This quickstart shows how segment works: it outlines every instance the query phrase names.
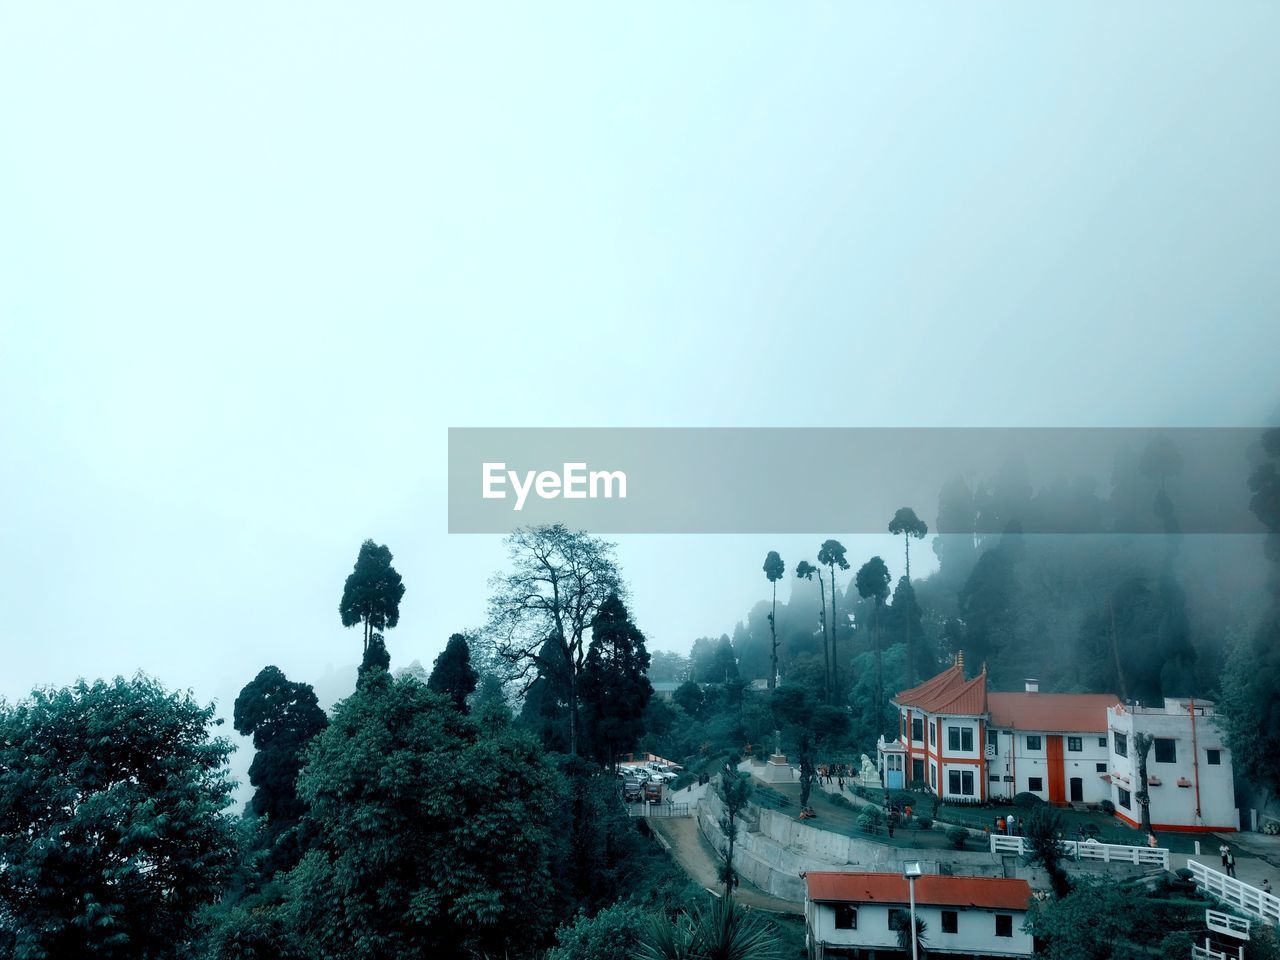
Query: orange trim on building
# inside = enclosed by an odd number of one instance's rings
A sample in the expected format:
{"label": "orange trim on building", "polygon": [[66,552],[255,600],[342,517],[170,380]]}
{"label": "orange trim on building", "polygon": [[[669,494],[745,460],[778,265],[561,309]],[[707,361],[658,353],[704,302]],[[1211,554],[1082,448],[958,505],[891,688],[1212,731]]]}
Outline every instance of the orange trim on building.
{"label": "orange trim on building", "polygon": [[[1182,833],[1203,833],[1226,832],[1238,832],[1238,827],[1228,826],[1188,825],[1153,823],[1152,830]],[[1130,827],[1141,830],[1141,823],[1134,820],[1117,810],[1114,816]]]}
{"label": "orange trim on building", "polygon": [[1056,804],[1065,804],[1066,800],[1065,783],[1065,767],[1062,735],[1050,734],[1046,738],[1046,761],[1047,765],[1049,802]]}

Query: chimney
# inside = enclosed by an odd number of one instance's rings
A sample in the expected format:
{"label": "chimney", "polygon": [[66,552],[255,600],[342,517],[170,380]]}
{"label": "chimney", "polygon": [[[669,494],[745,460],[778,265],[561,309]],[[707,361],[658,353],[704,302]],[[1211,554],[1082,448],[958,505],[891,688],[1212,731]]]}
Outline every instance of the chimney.
{"label": "chimney", "polygon": [[1025,679],[1025,691],[1028,693],[1037,693],[1039,686],[1038,679],[1030,678]]}

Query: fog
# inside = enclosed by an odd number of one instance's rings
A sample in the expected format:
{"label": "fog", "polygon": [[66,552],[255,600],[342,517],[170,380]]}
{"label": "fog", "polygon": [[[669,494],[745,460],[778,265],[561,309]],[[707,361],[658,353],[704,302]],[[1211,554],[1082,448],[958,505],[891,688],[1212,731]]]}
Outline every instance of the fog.
{"label": "fog", "polygon": [[[338,697],[359,659],[360,637],[339,624],[337,600],[363,538],[389,544],[408,589],[389,646],[394,667],[435,658],[449,634],[484,622],[487,578],[505,562],[500,537],[447,535],[444,472],[448,426],[1253,426],[1275,409],[1280,131],[1272,119],[1280,72],[1271,47],[1280,11],[1260,5],[1215,18],[1209,5],[1160,10],[1158,41],[1136,48],[1125,39],[1151,30],[1143,8],[1087,4],[1070,12],[1002,6],[925,10],[683,11],[679,30],[637,8],[628,29],[601,30],[591,6],[372,15],[347,10],[177,9],[12,9],[0,35],[0,365],[0,695],[16,699],[36,685],[144,671],[224,705],[267,662]],[[683,650],[698,636],[727,633],[768,590],[759,565],[770,548],[792,561],[817,552],[816,537],[619,537],[636,619],[654,647]],[[898,577],[895,540],[845,537],[852,557],[881,553]],[[879,40],[910,35],[912,58]],[[912,572],[929,573],[932,551],[918,549]]]}

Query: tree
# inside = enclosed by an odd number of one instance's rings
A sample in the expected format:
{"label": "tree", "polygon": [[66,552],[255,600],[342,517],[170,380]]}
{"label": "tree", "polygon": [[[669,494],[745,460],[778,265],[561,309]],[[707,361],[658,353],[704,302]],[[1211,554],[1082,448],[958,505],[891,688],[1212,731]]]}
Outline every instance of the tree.
{"label": "tree", "polygon": [[320,841],[287,876],[286,913],[308,956],[337,956],[357,960],[496,954],[546,938],[554,915],[554,888],[549,853],[557,842],[551,826],[561,802],[557,772],[533,738],[511,728],[487,729],[420,683],[375,671],[354,695],[336,705],[330,725],[313,743],[298,785]]}
{"label": "tree", "polygon": [[1150,734],[1143,732],[1136,732],[1133,738],[1133,743],[1137,761],[1139,785],[1139,789],[1135,792],[1134,797],[1141,810],[1141,824],[1144,835],[1150,835],[1152,831],[1152,825],[1150,813],[1150,799],[1147,768],[1147,759],[1154,742],[1154,737]]}
{"label": "tree", "polygon": [[390,658],[382,633],[374,632],[370,637],[364,650],[362,661],[358,669],[358,675],[357,684],[363,683],[372,670],[388,671],[390,666]]}
{"label": "tree", "polygon": [[[927,524],[916,515],[913,509],[906,507],[898,509],[888,525],[889,532],[894,535],[902,534],[904,539],[905,559],[905,577],[910,581],[909,543],[912,538],[921,539],[928,534]],[[910,611],[905,619],[906,626],[907,666],[907,684],[909,688],[914,685],[914,659],[910,626]]]}
{"label": "tree", "polygon": [[644,731],[643,718],[653,690],[646,675],[650,661],[643,633],[631,622],[625,603],[614,593],[601,606],[592,622],[592,636],[582,675],[581,691],[586,722],[584,723],[593,754],[598,762],[614,767],[618,754],[631,751]]}
{"label": "tree", "polygon": [[777,605],[776,601],[777,583],[785,573],[785,564],[777,551],[769,551],[764,562],[763,569],[772,589],[772,607],[769,616],[771,647],[771,666],[767,689],[772,690],[776,688],[778,671],[777,662],[777,656],[778,644],[776,626]]}
{"label": "tree", "polygon": [[[897,935],[898,948],[907,956],[913,956],[913,949],[911,937],[911,918],[908,912],[900,911],[893,915],[893,928]],[[915,921],[915,945],[917,954],[922,957],[925,955],[927,924],[923,918],[917,917]]]}
{"label": "tree", "polygon": [[827,638],[825,590],[821,570],[811,564],[807,560],[803,560],[796,566],[796,575],[798,579],[811,580],[816,573],[820,588],[820,622],[822,631],[823,663],[824,670],[823,679],[823,701],[831,702],[830,656]]}
{"label": "tree", "polygon": [[672,921],[663,916],[653,918],[646,932],[638,955],[644,960],[780,960],[782,953],[778,937],[758,913],[748,911],[726,896],[704,905],[696,905]]}
{"label": "tree", "polygon": [[[297,795],[296,784],[305,748],[327,725],[327,716],[320,707],[311,685],[289,680],[277,666],[267,666],[242,689],[234,704],[233,723],[237,732],[252,739],[256,753],[249,770],[249,780],[255,791],[248,809],[265,822],[264,848],[270,849],[297,826],[306,808]],[[283,867],[291,867],[302,854],[298,843],[269,857],[263,871],[267,876]]]}
{"label": "tree", "polygon": [[816,771],[813,734],[806,728],[800,728],[796,739],[797,753],[800,777],[800,805],[802,810],[808,806],[813,783],[816,777]]}
{"label": "tree", "polygon": [[168,960],[182,955],[192,937],[197,909],[217,897],[237,854],[232,822],[223,815],[233,790],[225,769],[232,746],[224,739],[210,737],[215,708],[198,705],[189,694],[171,693],[141,674],[131,680],[84,682],[59,690],[39,690],[15,705],[0,702],[0,872],[0,930],[8,926],[14,960],[81,958]]}
{"label": "tree", "polygon": [[829,702],[834,702],[839,688],[839,676],[837,658],[837,640],[839,629],[839,623],[836,612],[836,596],[835,571],[837,567],[842,570],[848,570],[850,566],[846,559],[846,550],[840,542],[829,538],[821,545],[817,558],[819,563],[828,567],[832,591],[831,610],[831,686]]}
{"label": "tree", "polygon": [[346,580],[339,610],[343,626],[348,627],[363,624],[363,651],[367,649],[374,632],[393,628],[398,624],[400,602],[405,591],[401,576],[391,564],[393,557],[388,548],[369,539],[361,545],[353,571]]}
{"label": "tree", "polygon": [[458,710],[466,713],[467,699],[477,686],[478,677],[471,663],[470,649],[467,636],[456,633],[451,635],[444,650],[436,659],[426,685],[431,690],[444,696],[451,701]]}
{"label": "tree", "polygon": [[1026,859],[1029,864],[1042,866],[1048,875],[1055,895],[1061,898],[1067,895],[1071,888],[1070,878],[1062,863],[1065,856],[1065,849],[1060,838],[1063,828],[1063,821],[1061,813],[1047,804],[1036,804],[1022,819],[1023,833],[1027,847]]}
{"label": "tree", "polygon": [[691,716],[697,718],[701,716],[704,703],[704,695],[700,686],[696,681],[688,680],[675,690],[672,696],[673,701]]}
{"label": "tree", "polygon": [[515,668],[518,678],[530,685],[541,670],[544,676],[553,671],[564,673],[559,679],[567,697],[568,752],[579,753],[579,682],[586,655],[586,633],[601,605],[612,595],[623,596],[624,591],[615,565],[613,544],[559,524],[519,529],[505,541],[511,557],[512,572],[493,578],[494,594],[490,601],[490,631],[495,637],[499,654]]}
{"label": "tree", "polygon": [[880,610],[889,593],[890,572],[880,556],[874,556],[861,567],[855,576],[855,585],[860,597],[865,600],[870,599],[874,604],[874,648],[876,667],[876,716],[882,715],[884,701],[883,668],[879,627]]}
{"label": "tree", "polygon": [[739,772],[727,763],[718,782],[717,789],[723,808],[720,825],[727,841],[722,879],[725,886],[726,899],[731,898],[736,882],[734,867],[735,845],[738,833],[738,821],[748,805],[752,792],[752,785],[749,778]]}
{"label": "tree", "polygon": [[629,901],[622,901],[604,909],[593,916],[580,915],[571,923],[560,928],[556,935],[557,945],[546,954],[546,960],[631,960],[636,956],[637,946],[646,933],[650,918],[640,907]]}

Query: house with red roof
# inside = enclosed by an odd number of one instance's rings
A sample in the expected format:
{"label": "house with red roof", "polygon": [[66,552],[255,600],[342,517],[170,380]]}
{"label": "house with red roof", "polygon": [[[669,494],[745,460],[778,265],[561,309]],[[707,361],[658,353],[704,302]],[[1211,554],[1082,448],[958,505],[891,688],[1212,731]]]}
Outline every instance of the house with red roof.
{"label": "house with red roof", "polygon": [[[1028,957],[1033,954],[1033,937],[1023,929],[1032,893],[1026,880],[983,877],[925,875],[915,881],[915,909],[917,919],[925,921],[924,946],[928,955],[992,958]],[[806,939],[810,960],[840,960],[900,957],[898,927],[910,914],[910,894],[907,879],[900,873],[812,872],[806,873]]]}
{"label": "house with red roof", "polygon": [[1028,680],[1022,692],[989,691],[985,667],[977,676],[966,679],[962,654],[951,667],[892,699],[899,712],[899,736],[890,743],[881,738],[878,751],[886,788],[900,788],[919,782],[946,801],[979,803],[1027,792],[1053,803],[1097,803],[1110,797],[1107,709],[1120,703],[1113,694],[1041,694],[1036,680]]}

